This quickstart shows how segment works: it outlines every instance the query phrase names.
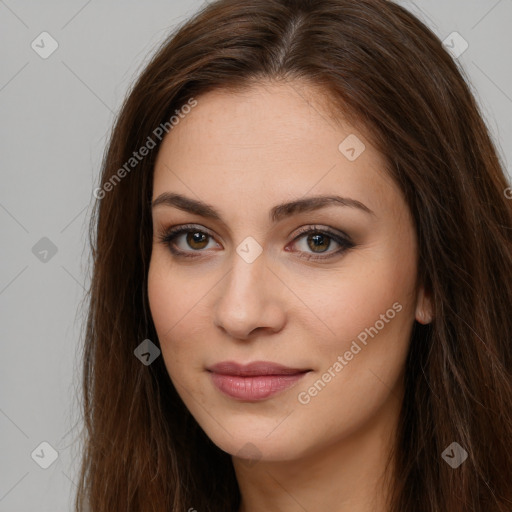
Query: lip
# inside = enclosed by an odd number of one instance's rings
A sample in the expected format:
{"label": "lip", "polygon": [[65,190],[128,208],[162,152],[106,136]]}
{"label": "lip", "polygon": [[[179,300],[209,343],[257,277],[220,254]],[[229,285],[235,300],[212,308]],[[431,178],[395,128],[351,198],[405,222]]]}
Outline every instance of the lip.
{"label": "lip", "polygon": [[246,364],[245,365],[234,361],[225,361],[212,365],[206,369],[217,374],[237,376],[249,376],[272,375],[291,375],[308,371],[311,370],[304,368],[295,368],[282,365],[277,363],[265,361],[256,361]]}
{"label": "lip", "polygon": [[265,399],[289,388],[306,375],[312,369],[294,368],[271,362],[263,361],[256,361],[245,365],[230,361],[225,361],[206,368],[210,373],[213,384],[223,393],[232,398],[247,401],[256,401]]}

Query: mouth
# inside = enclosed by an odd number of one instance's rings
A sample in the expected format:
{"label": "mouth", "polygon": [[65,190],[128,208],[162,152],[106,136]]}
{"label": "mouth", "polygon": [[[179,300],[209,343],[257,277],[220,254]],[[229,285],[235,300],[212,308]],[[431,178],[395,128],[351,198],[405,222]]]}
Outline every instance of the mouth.
{"label": "mouth", "polygon": [[304,377],[312,369],[294,368],[271,362],[258,361],[245,365],[230,361],[226,361],[214,365],[207,368],[213,383],[223,394],[235,399],[246,401],[257,401],[265,399],[289,388]]}

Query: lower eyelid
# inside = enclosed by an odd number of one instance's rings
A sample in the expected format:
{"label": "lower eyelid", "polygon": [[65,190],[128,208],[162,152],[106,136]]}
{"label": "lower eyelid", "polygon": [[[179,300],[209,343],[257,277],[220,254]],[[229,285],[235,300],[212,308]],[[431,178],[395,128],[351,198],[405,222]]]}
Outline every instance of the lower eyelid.
{"label": "lower eyelid", "polygon": [[[303,235],[302,235],[293,241],[294,244],[297,244],[298,242],[302,242],[307,244],[307,236]],[[331,240],[331,244],[329,245],[337,244],[338,244],[341,249],[345,245],[334,238],[330,236],[329,239]],[[332,254],[336,252],[336,250],[334,250],[329,246],[329,249],[324,253],[316,253],[312,252],[308,254]],[[305,251],[300,251],[303,252]]]}
{"label": "lower eyelid", "polygon": [[318,253],[303,251],[293,251],[301,255],[299,258],[307,260],[327,260],[331,258],[335,258],[340,256],[350,249],[354,247],[354,244],[350,243],[347,241],[339,241],[332,237],[330,237],[339,247],[333,250],[330,248],[324,252]]}

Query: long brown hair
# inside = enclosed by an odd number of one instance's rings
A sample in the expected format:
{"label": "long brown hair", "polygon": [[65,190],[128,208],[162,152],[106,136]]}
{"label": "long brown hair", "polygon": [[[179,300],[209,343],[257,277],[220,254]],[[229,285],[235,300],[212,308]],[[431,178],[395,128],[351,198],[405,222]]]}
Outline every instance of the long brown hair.
{"label": "long brown hair", "polygon": [[[186,104],[213,89],[236,90],[264,80],[302,80],[321,87],[334,112],[360,127],[387,160],[387,171],[403,192],[414,218],[419,246],[419,277],[432,295],[434,319],[428,326],[415,323],[406,370],[406,389],[394,457],[396,469],[391,490],[391,512],[510,512],[512,508],[512,201],[506,197],[507,181],[502,164],[463,72],[432,31],[402,7],[386,0],[218,0],[209,4],[167,38],[133,86],[118,117],[103,161],[101,183],[90,227],[93,267],[83,348],[83,458],[75,506],[77,512],[148,511],[237,511],[240,496],[230,455],[213,445],[177,395],[161,357],[145,366],[133,353],[145,338],[159,344],[149,310],[146,285],[153,237],[150,207],[154,164],[161,138],[155,135]],[[454,441],[468,452],[468,459],[454,470],[440,455]],[[149,144],[148,136],[156,146],[143,159],[130,160],[137,149]]]}

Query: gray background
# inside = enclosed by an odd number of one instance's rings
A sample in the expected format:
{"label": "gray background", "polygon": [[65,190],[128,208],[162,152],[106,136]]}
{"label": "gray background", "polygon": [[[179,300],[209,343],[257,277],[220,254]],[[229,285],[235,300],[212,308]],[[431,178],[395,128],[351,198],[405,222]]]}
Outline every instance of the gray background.
{"label": "gray background", "polygon": [[[149,2],[80,0],[47,2],[0,0],[0,44],[2,49],[0,72],[0,143],[2,186],[0,192],[1,258],[0,281],[1,341],[0,374],[0,512],[32,511],[47,512],[71,510],[80,453],[74,439],[82,425],[76,399],[80,391],[80,327],[83,315],[82,297],[89,282],[88,222],[107,136],[128,87],[171,28],[187,19],[204,2],[178,0]],[[428,24],[442,40],[457,30],[470,46],[458,59],[465,69],[505,166],[512,155],[512,90],[511,47],[512,0],[420,0],[399,2]],[[30,46],[46,30],[60,45],[53,54],[44,60]],[[37,447],[45,440],[60,454],[48,469],[42,469],[31,456],[36,448],[41,460],[50,453]],[[37,252],[48,247],[48,241],[38,242],[46,236],[57,249],[56,254]]]}

